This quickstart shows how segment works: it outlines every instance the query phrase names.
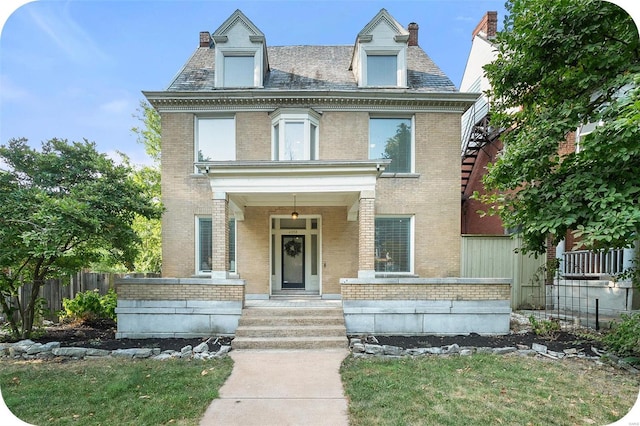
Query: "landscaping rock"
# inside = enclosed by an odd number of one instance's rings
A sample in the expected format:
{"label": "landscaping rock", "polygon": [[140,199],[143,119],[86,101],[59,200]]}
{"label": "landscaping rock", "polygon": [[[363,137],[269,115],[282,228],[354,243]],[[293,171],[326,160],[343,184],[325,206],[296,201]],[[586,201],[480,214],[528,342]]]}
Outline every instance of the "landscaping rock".
{"label": "landscaping rock", "polygon": [[83,358],[87,352],[87,348],[65,347],[61,348],[56,348],[52,350],[52,354],[56,356],[68,357],[75,358]]}
{"label": "landscaping rock", "polygon": [[384,353],[384,349],[383,347],[379,345],[370,344],[366,344],[365,343],[364,348],[365,353],[375,355],[383,355]]}
{"label": "landscaping rock", "polygon": [[459,345],[454,343],[454,344],[447,346],[446,345],[443,349],[443,353],[448,354],[459,353],[460,349]]}
{"label": "landscaping rock", "polygon": [[433,347],[431,348],[424,348],[426,352],[427,353],[431,354],[438,355],[445,353],[442,348],[437,347]]}
{"label": "landscaping rock", "polygon": [[518,350],[514,347],[505,347],[501,348],[494,348],[493,350],[493,354],[500,355],[516,352]]}
{"label": "landscaping rock", "polygon": [[208,352],[209,350],[209,348],[206,342],[203,342],[195,347],[194,349],[193,347],[193,352],[196,353]]}
{"label": "landscaping rock", "polygon": [[112,351],[111,355],[115,357],[132,358],[148,358],[153,354],[153,350],[149,348],[133,348],[129,349],[120,349]]}
{"label": "landscaping rock", "polygon": [[111,351],[107,350],[92,348],[88,348],[85,356],[90,357],[105,357],[111,355]]}
{"label": "landscaping rock", "polygon": [[473,350],[469,349],[461,349],[460,351],[460,355],[463,356],[469,356],[473,354]]}
{"label": "landscaping rock", "polygon": [[352,351],[358,353],[363,353],[365,350],[365,345],[361,343],[354,343],[351,348],[352,348]]}
{"label": "landscaping rock", "polygon": [[537,352],[540,353],[547,353],[548,349],[547,346],[536,343],[533,343],[532,345],[532,349]]}
{"label": "landscaping rock", "polygon": [[222,345],[216,354],[217,356],[221,356],[226,354],[230,352],[232,348],[230,345]]}
{"label": "landscaping rock", "polygon": [[385,345],[383,345],[383,354],[386,355],[395,356],[399,356],[403,353],[403,348],[395,346]]}

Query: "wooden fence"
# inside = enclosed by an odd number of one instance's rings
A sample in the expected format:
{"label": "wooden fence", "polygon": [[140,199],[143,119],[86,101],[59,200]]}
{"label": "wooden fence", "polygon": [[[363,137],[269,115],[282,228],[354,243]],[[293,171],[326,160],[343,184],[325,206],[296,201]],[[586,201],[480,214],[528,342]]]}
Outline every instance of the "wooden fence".
{"label": "wooden fence", "polygon": [[490,278],[508,278],[512,279],[511,298],[511,309],[542,307],[546,306],[545,295],[545,266],[546,260],[545,256],[535,257],[531,255],[525,255],[521,253],[515,253],[515,249],[521,246],[521,238],[508,236],[474,235],[462,235],[461,260],[461,277]]}
{"label": "wooden fence", "polygon": [[[57,312],[63,309],[62,302],[64,298],[73,299],[77,293],[86,291],[97,290],[99,294],[103,295],[107,293],[109,289],[115,288],[114,283],[116,278],[121,278],[127,276],[134,278],[154,277],[158,277],[160,274],[151,274],[137,273],[121,274],[86,272],[78,272],[65,280],[63,279],[53,279],[47,280],[40,290],[39,298],[40,297],[47,301],[47,308],[49,312],[45,319],[58,321]],[[27,304],[32,287],[32,284],[25,284],[21,287],[19,297],[23,307]],[[0,314],[0,320],[3,320],[1,312]]]}

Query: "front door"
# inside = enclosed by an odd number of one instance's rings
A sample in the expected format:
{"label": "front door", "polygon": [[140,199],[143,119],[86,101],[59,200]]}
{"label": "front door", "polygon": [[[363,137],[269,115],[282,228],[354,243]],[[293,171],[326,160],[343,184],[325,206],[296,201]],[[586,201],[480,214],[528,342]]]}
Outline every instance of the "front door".
{"label": "front door", "polygon": [[305,235],[282,235],[282,252],[281,256],[282,262],[282,289],[305,289]]}

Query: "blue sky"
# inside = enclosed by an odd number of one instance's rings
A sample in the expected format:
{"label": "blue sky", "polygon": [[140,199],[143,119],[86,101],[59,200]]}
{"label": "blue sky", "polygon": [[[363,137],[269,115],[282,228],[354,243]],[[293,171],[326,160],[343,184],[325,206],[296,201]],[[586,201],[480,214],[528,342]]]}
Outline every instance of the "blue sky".
{"label": "blue sky", "polygon": [[52,137],[80,140],[84,138],[95,141],[101,152],[123,151],[139,164],[148,161],[130,128],[140,123],[134,117],[144,90],[163,90],[197,47],[200,31],[213,31],[239,7],[265,34],[268,45],[320,44],[353,44],[357,33],[384,7],[404,26],[411,22],[419,23],[419,44],[459,87],[471,42],[471,32],[487,10],[498,10],[500,30],[504,16],[504,0],[424,0],[420,1],[378,0],[327,1],[321,0],[256,1],[204,0],[197,1],[119,0],[40,0],[24,4],[8,16],[9,10],[26,0],[2,0],[5,23],[0,36],[0,144],[6,143],[10,138],[25,137],[35,146]]}

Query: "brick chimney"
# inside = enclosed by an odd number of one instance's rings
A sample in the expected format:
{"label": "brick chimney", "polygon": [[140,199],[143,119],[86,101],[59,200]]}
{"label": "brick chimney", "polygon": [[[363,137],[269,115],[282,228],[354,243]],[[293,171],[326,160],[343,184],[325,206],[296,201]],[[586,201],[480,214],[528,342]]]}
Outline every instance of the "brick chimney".
{"label": "brick chimney", "polygon": [[489,39],[495,38],[497,31],[497,11],[488,11],[479,23],[474,30],[472,34],[472,39],[481,32]]}
{"label": "brick chimney", "polygon": [[409,37],[408,42],[408,46],[418,46],[418,33],[419,27],[417,23],[413,22],[408,25]]}
{"label": "brick chimney", "polygon": [[209,32],[203,31],[204,32],[200,32],[199,39],[200,40],[199,45],[201,47],[210,47],[211,43],[211,36]]}

